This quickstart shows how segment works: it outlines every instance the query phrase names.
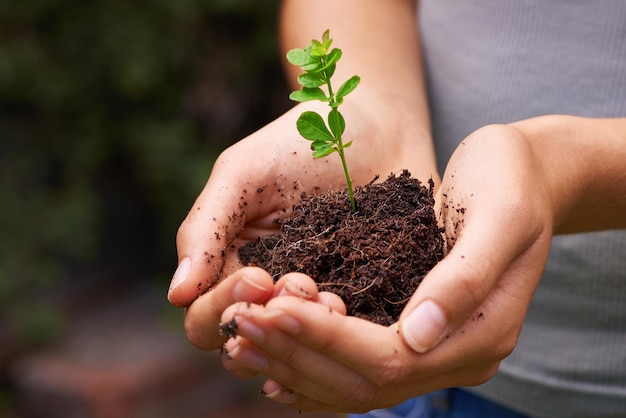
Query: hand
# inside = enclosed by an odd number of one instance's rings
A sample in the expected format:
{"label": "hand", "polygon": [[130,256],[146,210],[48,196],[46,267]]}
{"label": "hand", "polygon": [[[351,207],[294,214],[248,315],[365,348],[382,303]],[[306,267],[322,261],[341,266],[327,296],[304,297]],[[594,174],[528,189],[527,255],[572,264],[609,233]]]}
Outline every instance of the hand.
{"label": "hand", "polygon": [[[296,273],[286,275],[275,284],[271,276],[262,269],[255,267],[244,267],[222,280],[219,286],[199,298],[185,311],[186,330],[190,341],[199,348],[207,351],[211,351],[221,347],[226,339],[227,335],[219,326],[219,319],[223,312],[228,306],[238,303],[245,305],[254,303],[263,304],[273,298],[280,296],[296,296],[306,298],[345,313],[345,307],[339,296],[326,292],[318,293],[316,285],[310,281],[303,280],[304,275]],[[248,372],[244,371],[237,374],[241,377]]]}
{"label": "hand", "polygon": [[[177,306],[188,306],[197,299],[196,306],[191,306],[185,315],[187,332],[194,345],[209,350],[217,349],[226,340],[216,332],[221,313],[228,304],[214,292],[224,284],[220,280],[233,274],[241,267],[235,250],[246,241],[278,229],[276,220],[289,215],[291,208],[300,198],[302,192],[323,192],[332,188],[345,187],[341,163],[330,156],[322,160],[314,160],[309,149],[310,143],[300,138],[295,127],[295,120],[305,106],[298,107],[224,152],[218,159],[208,182],[180,228],[177,241],[180,262],[168,295],[170,302]],[[372,180],[376,174],[393,172],[408,167],[417,175],[428,178],[436,170],[429,138],[415,122],[411,123],[408,106],[403,106],[398,98],[378,95],[374,101],[373,93],[363,89],[351,96],[344,104],[344,114],[349,123],[346,138],[354,139],[353,145],[346,151],[355,184],[364,184]],[[379,104],[386,100],[394,102],[385,108],[394,109],[384,114],[371,103]],[[233,284],[230,280],[224,294],[230,294]],[[369,116],[376,111],[380,119]],[[251,300],[260,304],[263,300]]]}
{"label": "hand", "polygon": [[488,345],[504,347],[501,351],[506,354],[513,349],[527,309],[546,263],[555,220],[553,195],[547,185],[541,159],[527,137],[515,128],[501,125],[484,127],[475,132],[460,144],[449,162],[436,199],[445,226],[448,254],[428,275],[409,302],[400,319],[400,330],[405,341],[417,352],[425,352],[434,347],[459,326],[480,313],[482,318],[500,322]]}
{"label": "hand", "polygon": [[[218,157],[208,182],[179,229],[177,240],[179,267],[174,276],[168,297],[175,306],[187,306],[220,278],[241,266],[234,248],[244,242],[277,229],[277,220],[287,216],[293,204],[299,201],[302,192],[323,192],[333,188],[346,187],[340,162],[330,156],[321,160],[312,159],[309,142],[301,138],[294,127],[297,116],[305,109],[315,105],[306,103],[295,108],[260,130],[226,150]],[[407,168],[425,181],[436,171],[430,140],[425,131],[408,117],[410,110],[401,104],[402,99],[368,93],[365,88],[353,94],[344,104],[344,114],[349,123],[345,136],[355,143],[346,151],[355,184],[366,184],[378,174],[382,176]],[[392,102],[388,106],[380,105],[386,101]],[[384,112],[379,107],[393,109]]]}
{"label": "hand", "polygon": [[269,377],[263,389],[272,399],[305,410],[329,410],[343,412],[360,412],[393,405],[414,396],[445,387],[476,385],[488,380],[496,371],[499,364],[514,348],[529,304],[547,259],[553,227],[553,200],[543,182],[537,155],[524,136],[513,127],[493,126],[479,130],[464,141],[451,160],[438,193],[450,251],[446,258],[435,267],[422,283],[404,311],[398,324],[386,328],[354,317],[347,317],[321,304],[294,297],[277,297],[264,305],[239,304],[229,307],[222,316],[223,321],[235,320],[239,326],[238,337],[225,344],[231,359],[225,366],[240,376],[257,372]]}
{"label": "hand", "polygon": [[360,412],[391,406],[416,395],[451,385],[471,385],[481,383],[494,373],[498,365],[490,357],[493,353],[473,348],[467,353],[476,363],[472,364],[465,359],[449,361],[459,355],[457,346],[466,347],[470,346],[469,333],[476,331],[480,324],[471,324],[461,333],[454,335],[438,349],[426,354],[417,354],[402,341],[397,326],[384,327],[358,318],[346,316],[341,312],[299,297],[284,296],[271,299],[266,306],[244,303],[233,305],[222,316],[224,322],[237,322],[238,336],[225,344],[224,366],[238,377],[250,377],[260,372],[269,378],[264,384],[263,391],[268,398],[301,410],[319,410],[339,412]]}
{"label": "hand", "polygon": [[[223,347],[222,360],[225,368],[238,377],[243,378],[252,377],[267,366],[267,361],[248,341],[259,341],[264,339],[264,332],[252,322],[244,321],[239,313],[244,312],[248,315],[254,315],[255,305],[247,301],[231,305],[223,316],[222,326],[226,326],[230,339]],[[337,315],[346,315],[346,306],[338,295],[328,292],[319,292],[316,283],[309,277],[301,273],[288,273],[280,278],[275,285],[272,299],[290,296],[299,302],[306,301],[316,302],[329,312],[333,312]],[[263,276],[269,277],[268,273],[258,268],[249,272],[256,275],[259,280],[264,280]],[[285,321],[277,320],[284,327],[290,329],[290,325],[295,322],[288,319]],[[196,306],[195,302],[192,307]]]}
{"label": "hand", "polygon": [[[314,8],[302,1],[284,1],[280,22],[281,43],[284,50],[301,47],[328,28],[332,28],[336,45],[348,51],[335,72],[335,78],[343,81],[355,74],[360,75],[364,83],[343,102],[341,110],[347,124],[343,139],[354,143],[345,153],[354,185],[368,184],[377,174],[383,177],[407,168],[419,179],[426,181],[431,177],[438,183],[421,62],[420,43],[415,19],[416,1],[381,2],[374,0],[346,0],[339,3],[328,0],[317,1]],[[341,164],[330,156],[322,161],[311,158],[310,142],[300,138],[295,127],[296,118],[305,110],[328,111],[327,106],[305,103],[223,152],[216,162],[211,177],[181,226],[177,238],[179,268],[174,275],[168,297],[173,305],[185,307],[197,299],[198,306],[204,306],[204,311],[190,306],[186,314],[186,328],[192,342],[203,349],[214,349],[224,342],[214,336],[225,301],[210,295],[226,285],[234,287],[235,280],[223,280],[240,267],[235,249],[248,240],[277,229],[276,220],[288,215],[294,203],[299,200],[302,192],[323,192],[345,186]],[[296,73],[287,78],[295,84]],[[299,71],[295,67],[289,66],[288,71]],[[222,289],[227,296],[231,289]]]}

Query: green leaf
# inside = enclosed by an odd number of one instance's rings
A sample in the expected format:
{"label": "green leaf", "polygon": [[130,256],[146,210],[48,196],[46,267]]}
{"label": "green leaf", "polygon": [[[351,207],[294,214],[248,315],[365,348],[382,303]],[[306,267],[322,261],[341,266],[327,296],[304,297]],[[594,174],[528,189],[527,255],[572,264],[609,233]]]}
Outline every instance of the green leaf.
{"label": "green leaf", "polygon": [[313,158],[321,158],[326,156],[337,150],[333,146],[333,145],[326,142],[320,141],[316,141],[312,143],[311,148],[313,151],[313,155],[312,153]]}
{"label": "green leaf", "polygon": [[328,29],[323,33],[322,37],[322,41],[327,48],[328,48],[332,42],[332,40],[330,37],[330,30]]}
{"label": "green leaf", "polygon": [[335,65],[342,55],[342,51],[340,49],[334,48],[326,57],[325,61],[323,66],[318,69],[317,71],[322,71],[326,69],[331,66]]}
{"label": "green leaf", "polygon": [[313,141],[320,141],[333,142],[336,140],[326,126],[322,117],[317,112],[307,111],[301,114],[296,123],[297,130],[304,138]]}
{"label": "green leaf", "polygon": [[303,71],[308,72],[312,72],[319,71],[322,64],[321,57],[311,57],[311,61],[308,63],[300,67]]}
{"label": "green leaf", "polygon": [[325,84],[325,81],[316,73],[305,73],[298,76],[298,81],[303,87],[310,88],[314,88],[319,87]]}
{"label": "green leaf", "polygon": [[289,96],[291,100],[299,102],[304,102],[313,100],[328,101],[328,98],[324,92],[319,87],[315,88],[309,88],[305,87],[302,89],[297,91],[293,91]]}
{"label": "green leaf", "polygon": [[316,40],[312,40],[310,45],[307,49],[307,50],[311,56],[320,58],[325,56],[326,55],[328,50],[327,49],[323,44]]}
{"label": "green leaf", "polygon": [[286,55],[287,60],[293,65],[299,66],[302,70],[307,72],[315,70],[322,66],[322,56],[315,56],[311,55],[311,48],[310,46],[305,50],[303,50],[298,48],[290,50]]}
{"label": "green leaf", "polygon": [[340,138],[345,130],[345,120],[341,113],[334,107],[330,112],[328,116],[328,123],[331,130],[335,138]]}
{"label": "green leaf", "polygon": [[299,48],[295,48],[287,52],[286,57],[289,63],[293,65],[299,66],[303,66],[311,63],[311,57],[304,50]]}
{"label": "green leaf", "polygon": [[325,71],[325,72],[327,79],[330,79],[334,74],[336,68],[336,64],[333,64],[327,67]]}
{"label": "green leaf", "polygon": [[342,102],[344,97],[355,89],[358,85],[360,81],[360,77],[355,75],[341,85],[336,94],[336,100],[339,104]]}
{"label": "green leaf", "polygon": [[337,62],[342,56],[342,50],[334,47],[328,55],[327,60],[327,64],[333,64]]}

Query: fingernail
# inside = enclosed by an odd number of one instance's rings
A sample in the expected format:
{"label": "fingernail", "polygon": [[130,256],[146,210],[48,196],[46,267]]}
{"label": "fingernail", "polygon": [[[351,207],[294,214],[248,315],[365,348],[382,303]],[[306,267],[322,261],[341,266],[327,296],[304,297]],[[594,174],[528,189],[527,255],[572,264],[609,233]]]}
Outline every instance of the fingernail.
{"label": "fingernail", "polygon": [[431,300],[426,300],[419,305],[403,322],[402,327],[402,333],[409,346],[415,351],[419,353],[424,353],[436,346],[448,333],[447,321],[441,309],[436,303]]}
{"label": "fingernail", "polygon": [[243,274],[235,285],[233,289],[233,295],[235,300],[239,301],[246,300],[249,293],[250,288],[263,291],[269,291],[267,289],[248,277]]}
{"label": "fingernail", "polygon": [[188,256],[181,261],[176,270],[173,276],[169,289],[170,291],[176,288],[185,281],[189,273],[191,265],[191,260]]}
{"label": "fingernail", "polygon": [[260,352],[255,349],[248,347],[242,348],[237,341],[234,345],[229,347],[230,348],[227,352],[231,359],[235,359],[242,364],[254,370],[261,372],[267,371],[269,368],[269,363],[266,357]]}
{"label": "fingernail", "polygon": [[279,395],[280,394],[282,390],[279,388],[269,393],[262,392],[263,395],[270,399],[272,399]]}
{"label": "fingernail", "polygon": [[311,299],[311,294],[305,289],[299,285],[295,285],[288,280],[278,294],[278,296],[296,296],[305,299]]}
{"label": "fingernail", "polygon": [[276,400],[284,404],[292,404],[298,401],[298,395],[291,390],[280,385],[276,382],[272,380],[267,380],[265,384],[261,393],[268,398]]}
{"label": "fingernail", "polygon": [[233,346],[228,349],[226,343],[222,348],[227,359],[230,360],[237,357],[239,353],[240,348],[241,347],[237,344]]}
{"label": "fingernail", "polygon": [[249,320],[242,318],[237,323],[237,330],[238,334],[248,339],[253,342],[258,344],[264,341],[265,336],[265,332],[260,327]]}
{"label": "fingernail", "polygon": [[288,315],[283,311],[279,309],[267,310],[262,316],[265,319],[271,320],[272,324],[277,327],[284,331],[295,335],[300,331],[301,327],[298,321],[294,318]]}
{"label": "fingernail", "polygon": [[279,395],[282,391],[283,387],[276,382],[272,380],[267,380],[265,384],[261,393],[268,398],[272,399]]}

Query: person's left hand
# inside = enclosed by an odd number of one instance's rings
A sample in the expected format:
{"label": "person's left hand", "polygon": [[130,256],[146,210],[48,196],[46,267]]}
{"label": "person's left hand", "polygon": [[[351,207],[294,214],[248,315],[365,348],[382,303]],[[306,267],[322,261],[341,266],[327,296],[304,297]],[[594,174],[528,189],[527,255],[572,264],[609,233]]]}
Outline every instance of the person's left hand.
{"label": "person's left hand", "polygon": [[313,280],[300,274],[298,288],[307,289],[302,294],[273,298],[264,305],[241,303],[230,306],[222,315],[223,323],[237,323],[237,336],[226,343],[224,365],[236,375],[243,377],[258,373],[268,377],[263,389],[269,398],[302,410],[327,410],[341,412],[360,412],[391,406],[418,395],[446,387],[478,385],[492,377],[501,362],[514,348],[529,304],[544,267],[552,233],[552,198],[541,185],[542,180],[535,153],[517,130],[506,127],[490,127],[479,130],[463,142],[451,160],[438,193],[447,241],[452,250],[426,277],[405,309],[398,323],[386,328],[345,314],[342,303],[320,303]]}

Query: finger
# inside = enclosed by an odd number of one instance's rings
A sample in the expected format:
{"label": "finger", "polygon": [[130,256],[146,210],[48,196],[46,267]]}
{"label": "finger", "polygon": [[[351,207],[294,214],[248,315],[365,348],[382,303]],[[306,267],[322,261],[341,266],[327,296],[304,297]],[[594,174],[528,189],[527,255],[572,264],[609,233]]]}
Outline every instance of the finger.
{"label": "finger", "polygon": [[[239,336],[253,344],[237,347],[233,340],[227,341],[226,348],[236,352],[235,357],[251,369],[257,371],[288,388],[287,399],[296,394],[302,395],[306,402],[296,404],[299,409],[320,409],[319,404],[335,405],[335,410],[350,411],[390,405],[418,394],[453,385],[474,385],[482,383],[492,376],[501,357],[495,360],[480,350],[472,350],[467,338],[481,327],[478,323],[467,326],[467,331],[454,336],[441,350],[419,356],[401,342],[394,327],[383,327],[364,320],[332,314],[326,307],[300,299],[284,297],[270,300],[267,308],[253,305],[241,304],[225,314],[223,320],[234,317],[241,326]],[[472,353],[473,359],[459,361],[458,347]],[[254,354],[244,354],[247,348],[255,350]],[[342,327],[343,319],[351,323]],[[253,363],[253,359],[258,361],[262,357],[261,363]],[[281,398],[276,401],[290,403]]]}
{"label": "finger", "polygon": [[236,377],[242,379],[249,379],[259,374],[259,370],[263,370],[267,368],[267,361],[265,355],[258,350],[255,346],[246,339],[240,336],[236,336],[228,340],[221,349],[221,361],[224,368],[230,373]]}
{"label": "finger", "polygon": [[[349,402],[356,386],[360,388],[361,393],[376,393],[378,388],[371,382],[367,382],[359,375],[345,366],[336,362],[331,358],[304,345],[287,333],[269,324],[265,316],[265,308],[258,305],[239,304],[226,311],[222,319],[232,318],[236,321],[238,337],[228,340],[224,346],[230,356],[236,363],[228,366],[230,370],[241,373],[242,367],[262,374],[280,383],[291,390],[306,393],[323,403],[327,401],[337,405]],[[278,299],[287,299],[302,300],[293,297],[282,297]],[[289,327],[287,323],[282,324]]]}
{"label": "finger", "polygon": [[313,301],[329,307],[341,314],[346,315],[347,309],[342,299],[336,294],[329,292],[319,292],[317,284],[310,276],[302,273],[292,272],[284,275],[275,283],[274,296],[294,296]]}
{"label": "finger", "polygon": [[219,325],[222,314],[227,307],[237,302],[244,301],[254,303],[265,303],[271,297],[273,290],[273,281],[270,275],[262,269],[254,267],[245,267],[222,281],[219,286],[201,296],[188,307],[185,313],[185,327],[188,337],[192,344],[201,349],[208,351],[220,348],[227,338],[220,330]]}
{"label": "finger", "polygon": [[[269,324],[291,335],[301,344],[357,372],[369,381],[382,384],[401,381],[404,377],[418,375],[425,378],[474,363],[480,363],[502,360],[500,353],[486,349],[484,345],[475,344],[474,335],[480,335],[483,339],[485,333],[497,335],[494,329],[501,325],[499,321],[487,321],[480,315],[476,321],[469,321],[460,331],[449,337],[439,350],[423,355],[416,356],[415,351],[405,344],[399,334],[399,324],[384,327],[366,320],[340,314],[320,304],[292,298],[273,298],[265,306],[265,311],[250,318],[256,323]],[[278,338],[274,340],[265,340],[261,348],[269,350],[269,344],[280,342]],[[280,353],[284,348],[276,348],[270,353],[278,358],[283,358]]]}
{"label": "finger", "polygon": [[365,413],[373,410],[386,408],[397,405],[409,399],[447,387],[464,387],[475,386],[485,383],[496,373],[500,363],[489,362],[477,364],[452,371],[445,374],[437,375],[418,387],[414,383],[412,389],[406,394],[401,394],[393,390],[391,395],[383,396],[381,401],[374,399],[371,403],[365,402],[349,404],[344,402],[340,405],[326,403],[296,391],[272,379],[268,379],[263,385],[262,392],[266,397],[278,403],[285,404],[302,411],[327,411],[349,413]]}
{"label": "finger", "polygon": [[339,296],[334,293],[330,292],[321,292],[318,294],[317,303],[322,305],[327,306],[334,311],[342,315],[347,315],[347,309],[345,304],[343,300]]}
{"label": "finger", "polygon": [[[318,293],[317,284],[308,275],[293,272],[282,276],[276,283],[274,287],[273,297],[284,296],[293,296],[314,301],[335,310],[339,313],[345,315],[346,311],[345,305],[338,295],[328,292]],[[258,363],[260,355],[257,350],[244,339],[237,335],[234,341],[228,342],[224,347],[222,359],[222,363],[226,370],[237,377],[242,378],[249,378],[258,374],[258,368],[250,368],[248,365]],[[244,361],[237,361],[240,356],[245,356]],[[227,318],[230,313],[226,312],[222,319]],[[245,327],[248,323],[244,321],[242,327]],[[238,312],[238,307],[231,308]]]}
{"label": "finger", "polygon": [[[273,380],[267,379],[263,385],[262,393],[268,398],[280,403],[284,404],[289,405],[295,404],[301,397],[301,395]],[[317,410],[320,410],[320,407],[318,406]]]}
{"label": "finger", "polygon": [[[491,300],[504,293],[503,297],[510,305],[501,309],[525,311],[546,261],[550,240],[549,231],[525,229],[514,224],[532,225],[511,217],[503,217],[491,223],[474,222],[471,215],[464,219],[466,224],[449,254],[425,277],[399,319],[401,334],[406,343],[417,352],[423,353],[435,347],[484,303],[489,295]],[[497,215],[486,214],[485,218],[494,219]],[[525,298],[516,298],[515,293]],[[505,225],[504,231],[498,225]]]}
{"label": "finger", "polygon": [[314,280],[309,276],[303,273],[291,272],[280,277],[275,284],[274,292],[274,296],[294,296],[309,300],[316,300],[318,296],[318,287]]}
{"label": "finger", "polygon": [[[324,397],[323,394],[329,392],[329,388],[328,379],[321,384],[314,382],[283,363],[257,348],[245,338],[237,337],[228,341],[225,345],[225,359],[223,363],[226,369],[234,375],[241,378],[250,378],[260,373],[271,376],[270,381],[275,383],[270,385],[264,384],[262,392],[265,396],[277,402],[289,405],[297,401],[302,395],[285,385],[291,382],[316,398]],[[329,404],[316,400],[315,410],[338,410],[337,404],[331,408]],[[337,392],[331,388],[330,390]]]}
{"label": "finger", "polygon": [[292,390],[269,378],[263,385],[261,393],[263,394],[269,399],[282,404],[288,405],[300,411],[320,411],[341,412],[343,411],[337,411],[337,406],[316,401]]}
{"label": "finger", "polygon": [[[543,268],[552,231],[550,209],[546,202],[543,188],[536,180],[537,166],[533,151],[524,138],[506,128],[493,126],[481,129],[468,137],[454,153],[449,163],[439,192],[444,199],[442,210],[448,243],[453,249],[425,278],[416,291],[400,318],[402,337],[416,351],[422,353],[434,347],[470,316],[501,283],[503,276],[512,281],[519,279],[528,286],[523,289],[526,296],[533,292],[539,275],[535,274],[528,279],[521,274],[525,268],[520,262],[516,269],[510,269],[512,263],[528,251],[536,257],[531,269]],[[527,307],[515,305],[516,309],[524,311]],[[515,282],[506,286],[516,286]]]}
{"label": "finger", "polygon": [[[278,226],[276,220],[286,216],[288,210],[299,197],[298,184],[285,185],[286,179],[279,175],[275,164],[260,166],[263,162],[252,157],[245,166],[239,162],[249,154],[255,155],[255,141],[242,141],[221,154],[216,162],[210,178],[180,227],[177,236],[177,246],[179,265],[173,277],[168,294],[168,299],[176,306],[187,306],[196,298],[221,278],[228,258],[231,272],[237,267],[238,260],[233,244],[236,239],[238,244],[276,230]],[[246,173],[256,173],[261,175],[251,176]],[[248,150],[242,143],[248,144]]]}
{"label": "finger", "polygon": [[[173,277],[168,294],[169,301],[176,306],[187,306],[217,281],[223,274],[227,257],[237,261],[236,253],[232,251],[231,245],[233,241],[243,230],[246,220],[249,215],[245,206],[246,200],[239,202],[237,198],[233,198],[235,192],[227,193],[222,189],[216,189],[208,186],[198,198],[188,216],[179,229],[177,237],[177,245],[179,260],[179,265]],[[241,192],[241,198],[245,199],[249,193],[245,187]],[[261,224],[258,229],[263,229]]]}
{"label": "finger", "polygon": [[277,298],[269,301],[262,316],[267,323],[293,336],[302,344],[313,350],[331,358],[336,362],[344,365],[353,370],[357,370],[372,381],[377,381],[381,362],[386,363],[389,358],[401,354],[398,350],[410,353],[403,345],[394,326],[386,327],[352,316],[345,316],[345,312],[338,312],[330,307],[317,303],[310,303],[289,298]]}
{"label": "finger", "polygon": [[[413,355],[401,342],[395,330],[353,317],[347,317],[326,306],[299,298],[289,297],[279,297],[269,301],[265,307],[243,304],[229,307],[222,317],[223,322],[235,318],[237,324],[244,324],[238,334],[249,339],[262,351],[276,360],[271,362],[272,375],[266,370],[257,370],[268,376],[274,378],[294,390],[311,392],[316,386],[333,387],[317,395],[319,400],[337,403],[340,398],[348,399],[355,394],[350,391],[356,385],[361,387],[360,397],[379,392],[379,387],[372,384],[381,373],[381,364],[396,363],[397,369],[390,370],[389,374],[401,373],[402,365],[397,357],[401,355],[395,347]],[[227,347],[234,348],[228,340]]]}

